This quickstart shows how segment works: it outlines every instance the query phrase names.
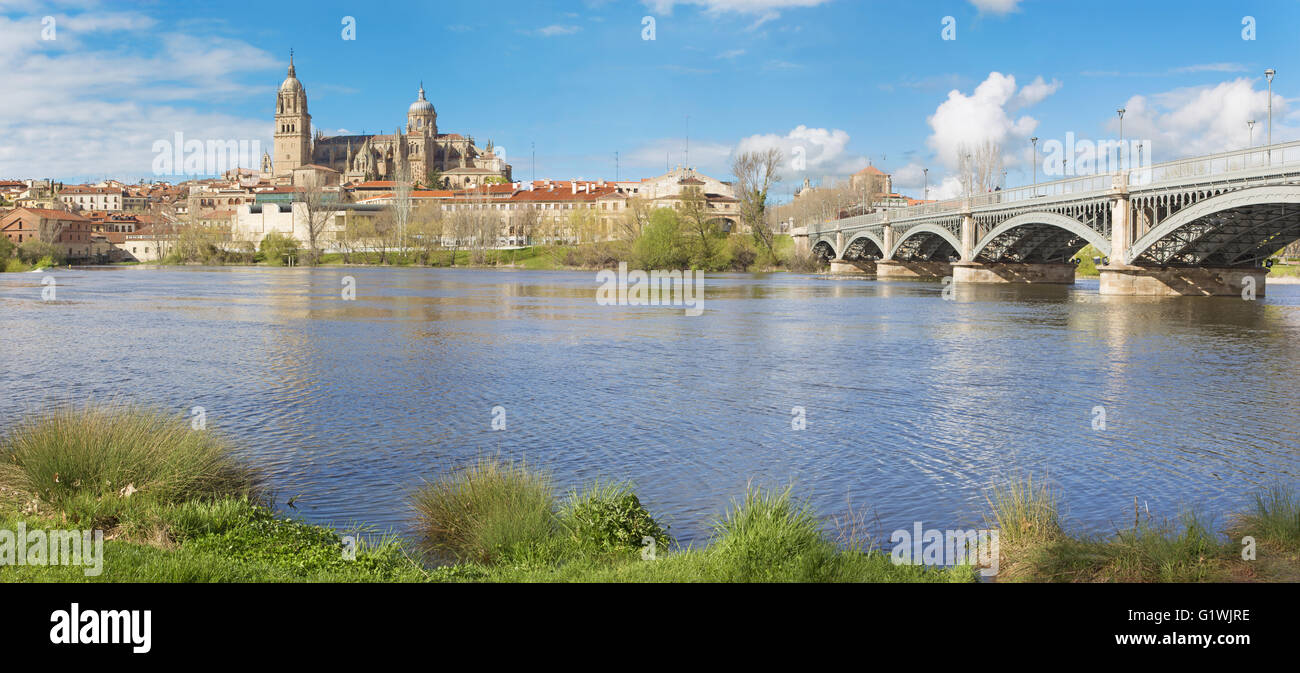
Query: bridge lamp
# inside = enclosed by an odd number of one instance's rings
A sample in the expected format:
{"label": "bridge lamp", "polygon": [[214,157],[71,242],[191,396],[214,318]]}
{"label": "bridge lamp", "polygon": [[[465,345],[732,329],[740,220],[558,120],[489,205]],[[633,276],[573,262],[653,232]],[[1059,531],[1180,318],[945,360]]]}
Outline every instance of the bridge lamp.
{"label": "bridge lamp", "polygon": [[1265,71],[1265,75],[1268,82],[1268,118],[1267,141],[1271,147],[1272,109],[1272,105],[1271,84],[1276,72],[1273,68],[1270,68]]}
{"label": "bridge lamp", "polygon": [[1256,120],[1248,120],[1247,122],[1249,137],[1248,144],[1248,148],[1253,147],[1253,127],[1256,123]]}
{"label": "bridge lamp", "polygon": [[1122,107],[1117,109],[1118,119],[1119,117],[1119,133],[1121,137],[1121,156],[1120,158],[1122,164],[1124,160],[1125,148],[1123,129],[1123,119],[1126,109]]}
{"label": "bridge lamp", "polygon": [[928,200],[928,168],[923,168],[924,179],[923,196],[923,200]]}
{"label": "bridge lamp", "polygon": [[1033,183],[1035,187],[1034,194],[1035,198],[1037,195],[1036,189],[1037,179],[1036,175],[1037,163],[1036,143],[1040,140],[1035,136],[1030,139],[1034,149],[1033,164]]}

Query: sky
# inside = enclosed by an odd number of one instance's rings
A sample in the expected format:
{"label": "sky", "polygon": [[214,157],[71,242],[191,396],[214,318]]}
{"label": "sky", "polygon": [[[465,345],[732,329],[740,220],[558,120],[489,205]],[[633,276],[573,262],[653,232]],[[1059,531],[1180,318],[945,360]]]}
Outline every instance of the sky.
{"label": "sky", "polygon": [[928,0],[499,0],[491,3],[427,2],[102,2],[0,0],[0,178],[54,178],[65,182],[155,179],[159,143],[176,138],[256,141],[270,151],[275,92],[284,77],[291,48],[315,127],[326,134],[394,132],[422,83],[437,110],[439,131],[472,135],[481,147],[491,139],[513,166],[515,179],[638,179],[684,163],[725,181],[735,152],[776,146],[784,153],[780,201],[807,178],[816,184],[873,165],[893,174],[897,191],[936,198],[957,195],[958,154],[989,142],[1001,148],[1010,187],[1033,181],[1034,152],[1028,138],[1048,141],[1119,139],[1118,108],[1124,107],[1123,138],[1148,142],[1148,162],[1242,148],[1266,137],[1269,100],[1264,70],[1273,67],[1273,142],[1300,139],[1300,68],[1293,67],[1300,3],[1290,1]]}

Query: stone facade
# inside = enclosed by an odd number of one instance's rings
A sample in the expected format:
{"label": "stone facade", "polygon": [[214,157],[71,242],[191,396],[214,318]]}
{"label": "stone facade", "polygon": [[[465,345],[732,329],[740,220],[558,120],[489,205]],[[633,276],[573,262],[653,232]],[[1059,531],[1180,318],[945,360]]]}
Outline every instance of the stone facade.
{"label": "stone facade", "polygon": [[406,124],[391,134],[326,136],[318,132],[313,138],[305,88],[298,79],[291,57],[288,74],[277,93],[275,124],[274,155],[263,159],[263,170],[285,180],[292,179],[295,170],[313,164],[339,172],[342,182],[358,182],[396,179],[404,172],[410,181],[433,187],[444,186],[431,184],[436,172],[440,174],[437,179],[452,188],[472,187],[496,180],[511,181],[512,167],[498,156],[490,140],[485,150],[478,148],[472,138],[453,133],[439,133],[436,112],[421,83],[416,100],[408,108]]}

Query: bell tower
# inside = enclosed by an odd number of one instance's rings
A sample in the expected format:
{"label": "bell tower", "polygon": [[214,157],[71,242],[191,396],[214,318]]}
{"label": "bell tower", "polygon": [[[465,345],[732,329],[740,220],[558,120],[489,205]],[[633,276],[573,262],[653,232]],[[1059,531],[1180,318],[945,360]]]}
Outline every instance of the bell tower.
{"label": "bell tower", "polygon": [[297,78],[291,49],[287,77],[279,87],[276,104],[273,163],[276,177],[291,175],[293,169],[311,163],[311,118],[308,112],[305,90]]}

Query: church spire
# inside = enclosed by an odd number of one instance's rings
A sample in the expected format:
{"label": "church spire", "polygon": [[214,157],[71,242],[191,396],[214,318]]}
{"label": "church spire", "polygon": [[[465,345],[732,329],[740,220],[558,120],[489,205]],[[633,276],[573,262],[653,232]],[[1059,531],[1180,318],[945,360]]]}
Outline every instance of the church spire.
{"label": "church spire", "polygon": [[294,65],[293,56],[293,47],[290,50],[290,62],[288,68],[288,77],[296,77],[295,69]]}

